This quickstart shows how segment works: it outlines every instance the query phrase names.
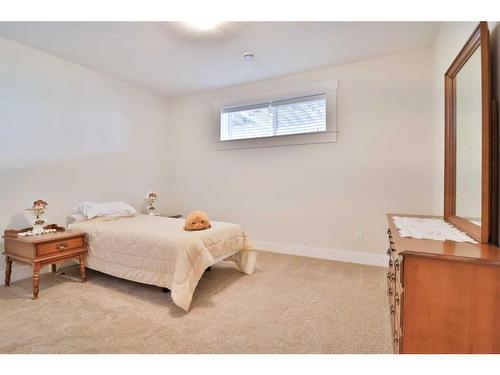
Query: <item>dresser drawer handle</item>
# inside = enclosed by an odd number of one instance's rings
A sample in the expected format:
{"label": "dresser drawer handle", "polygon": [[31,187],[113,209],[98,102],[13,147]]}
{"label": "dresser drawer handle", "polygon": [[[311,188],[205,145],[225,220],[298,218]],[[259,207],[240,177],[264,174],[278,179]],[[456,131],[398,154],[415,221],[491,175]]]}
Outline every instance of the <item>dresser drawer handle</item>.
{"label": "dresser drawer handle", "polygon": [[400,301],[399,297],[399,293],[396,292],[395,297],[395,304],[398,305],[399,305]]}
{"label": "dresser drawer handle", "polygon": [[390,310],[390,314],[393,315],[395,314],[395,309],[394,305],[391,305]]}
{"label": "dresser drawer handle", "polygon": [[389,287],[388,290],[388,295],[391,296],[393,295],[392,287]]}
{"label": "dresser drawer handle", "polygon": [[399,270],[399,261],[397,258],[394,262],[394,266],[396,270]]}
{"label": "dresser drawer handle", "polygon": [[67,244],[66,242],[62,242],[57,244],[56,245],[56,249],[58,250],[62,250],[66,249],[68,245]]}

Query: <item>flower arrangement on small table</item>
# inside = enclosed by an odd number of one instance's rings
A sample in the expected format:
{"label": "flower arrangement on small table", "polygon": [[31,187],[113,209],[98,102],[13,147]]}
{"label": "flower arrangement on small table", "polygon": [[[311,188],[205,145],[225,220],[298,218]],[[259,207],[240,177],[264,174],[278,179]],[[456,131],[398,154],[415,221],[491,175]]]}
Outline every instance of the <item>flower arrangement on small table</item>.
{"label": "flower arrangement on small table", "polygon": [[37,199],[39,200],[34,201],[31,208],[25,209],[31,212],[33,216],[33,226],[31,230],[25,231],[18,234],[20,236],[27,236],[44,234],[51,233],[55,232],[55,230],[51,228],[44,228],[45,220],[43,216],[48,208],[48,205],[46,201],[41,199]]}
{"label": "flower arrangement on small table", "polygon": [[155,210],[154,203],[157,199],[158,195],[156,193],[152,192],[150,192],[146,198],[146,200],[148,203],[147,210],[147,214],[149,215],[156,216]]}

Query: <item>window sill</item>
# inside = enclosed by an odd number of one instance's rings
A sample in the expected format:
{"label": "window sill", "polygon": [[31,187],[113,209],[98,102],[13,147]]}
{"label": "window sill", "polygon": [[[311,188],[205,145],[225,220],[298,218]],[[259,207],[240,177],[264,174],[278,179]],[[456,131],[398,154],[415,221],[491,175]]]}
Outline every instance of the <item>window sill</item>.
{"label": "window sill", "polygon": [[331,143],[337,142],[337,136],[338,130],[327,131],[307,134],[296,134],[271,137],[247,139],[238,140],[218,141],[213,141],[213,149],[217,151],[256,148],[274,147],[303,145],[308,144]]}

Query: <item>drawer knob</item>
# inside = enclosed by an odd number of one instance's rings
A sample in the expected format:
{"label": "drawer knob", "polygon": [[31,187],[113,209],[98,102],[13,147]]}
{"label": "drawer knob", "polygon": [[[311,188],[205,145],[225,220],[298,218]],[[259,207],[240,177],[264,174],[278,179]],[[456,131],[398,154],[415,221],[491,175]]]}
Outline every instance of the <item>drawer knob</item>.
{"label": "drawer knob", "polygon": [[394,262],[395,269],[398,270],[399,270],[399,261],[397,258]]}
{"label": "drawer knob", "polygon": [[395,329],[393,336],[393,341],[394,343],[398,343],[399,341],[399,332],[396,330]]}
{"label": "drawer knob", "polygon": [[391,305],[390,312],[391,315],[394,315],[395,313],[395,309],[394,305]]}
{"label": "drawer knob", "polygon": [[63,242],[56,244],[56,249],[59,250],[63,250],[67,248],[67,244],[66,242]]}
{"label": "drawer knob", "polygon": [[396,292],[395,297],[395,304],[398,305],[399,305],[400,300],[399,297],[399,293]]}

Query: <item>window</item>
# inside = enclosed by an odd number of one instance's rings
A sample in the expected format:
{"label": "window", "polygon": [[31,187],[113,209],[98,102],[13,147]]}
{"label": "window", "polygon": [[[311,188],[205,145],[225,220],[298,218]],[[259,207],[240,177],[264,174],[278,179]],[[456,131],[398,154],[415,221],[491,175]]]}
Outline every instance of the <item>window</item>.
{"label": "window", "polygon": [[292,84],[280,85],[278,80],[262,81],[256,87],[248,86],[243,89],[235,88],[226,93],[221,91],[222,99],[212,102],[213,110],[213,115],[211,123],[212,135],[212,145],[214,150],[233,150],[269,147],[292,146],[310,144],[333,143],[337,142],[337,101],[338,79],[331,79],[299,84]]}
{"label": "window", "polygon": [[298,134],[325,132],[327,130],[326,121],[326,94],[313,95],[260,103],[251,105],[222,108],[220,112],[220,141],[240,140],[258,138],[262,138]]}

